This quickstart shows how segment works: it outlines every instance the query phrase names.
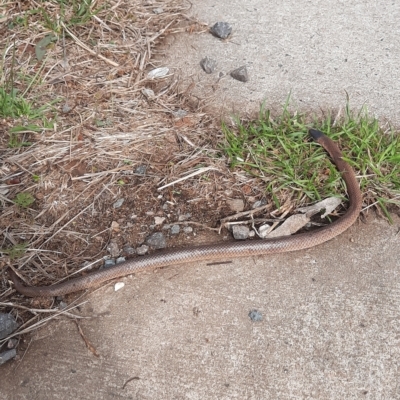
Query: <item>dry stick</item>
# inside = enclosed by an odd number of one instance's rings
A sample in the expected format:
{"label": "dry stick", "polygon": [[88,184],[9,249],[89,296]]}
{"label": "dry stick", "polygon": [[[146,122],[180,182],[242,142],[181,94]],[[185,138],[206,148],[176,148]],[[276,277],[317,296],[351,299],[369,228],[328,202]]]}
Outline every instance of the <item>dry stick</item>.
{"label": "dry stick", "polygon": [[165,185],[158,188],[157,190],[160,191],[170,186],[180,182],[197,175],[212,170],[218,170],[217,168],[211,167],[203,167],[205,168],[200,168],[200,169],[184,177],[178,179]]}
{"label": "dry stick", "polygon": [[91,49],[76,37],[65,25],[61,20],[61,24],[63,27],[67,32],[80,47],[87,51],[91,54],[98,57],[109,64],[115,67],[119,67],[119,64],[118,64],[111,60],[97,53]]}
{"label": "dry stick", "polygon": [[[57,313],[60,309],[42,309],[30,308],[16,303],[10,302],[0,302],[0,306],[8,307],[17,308],[28,311],[34,314],[37,313],[39,314],[44,313],[53,314]],[[72,318],[86,319],[90,319],[92,317],[87,317],[73,314],[68,312],[69,311],[65,311],[65,315],[66,315]]]}
{"label": "dry stick", "polygon": [[263,211],[271,207],[270,203],[265,205],[261,206],[253,209],[241,212],[238,213],[231,216],[226,217],[222,219],[221,220],[221,227],[220,229],[225,226],[225,224],[229,221],[240,218],[245,216],[252,215],[261,211]]}
{"label": "dry stick", "polygon": [[[51,320],[56,318],[58,316],[69,313],[67,312],[70,310],[77,308],[82,305],[86,303],[86,301],[75,306],[71,307],[66,310],[61,310],[53,315],[52,315],[41,320],[29,327],[15,332],[11,334],[5,338],[1,340],[0,341],[0,346],[6,342],[11,338],[17,336],[22,335],[31,331],[43,325],[47,322]],[[37,316],[33,317],[33,318],[22,325],[23,326],[27,325],[31,321],[37,317]]]}

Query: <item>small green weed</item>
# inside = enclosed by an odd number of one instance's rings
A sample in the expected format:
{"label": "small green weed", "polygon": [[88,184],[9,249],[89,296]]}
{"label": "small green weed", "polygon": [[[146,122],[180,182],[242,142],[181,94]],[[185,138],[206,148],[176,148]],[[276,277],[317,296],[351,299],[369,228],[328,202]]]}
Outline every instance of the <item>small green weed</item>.
{"label": "small green weed", "polygon": [[306,117],[299,114],[290,114],[286,104],[281,115],[273,118],[268,110],[261,109],[258,120],[244,123],[237,119],[235,128],[223,124],[222,129],[225,135],[225,143],[222,147],[225,154],[229,156],[232,167],[239,167],[253,175],[262,177],[266,184],[266,189],[278,206],[289,197],[298,202],[304,202],[304,195],[311,201],[337,195],[343,185],[340,175],[321,147],[311,141],[308,136],[308,130],[311,126],[324,132],[339,143],[345,159],[353,166],[360,179],[360,185],[367,203],[377,203],[388,216],[386,206],[389,202],[400,205],[400,135],[392,131],[387,133],[382,131],[377,120],[369,117],[364,110],[356,117],[351,114],[347,106],[345,119],[333,126],[331,118],[311,124],[306,122]]}
{"label": "small green weed", "polygon": [[29,193],[25,192],[20,192],[22,193],[18,193],[14,199],[15,204],[23,208],[27,208],[32,204],[35,202],[35,198]]}
{"label": "small green weed", "polygon": [[0,248],[0,252],[5,254],[9,256],[11,260],[17,259],[19,258],[25,253],[28,246],[26,243],[22,243],[24,244],[19,244],[12,246],[13,247],[2,249],[4,248]]}

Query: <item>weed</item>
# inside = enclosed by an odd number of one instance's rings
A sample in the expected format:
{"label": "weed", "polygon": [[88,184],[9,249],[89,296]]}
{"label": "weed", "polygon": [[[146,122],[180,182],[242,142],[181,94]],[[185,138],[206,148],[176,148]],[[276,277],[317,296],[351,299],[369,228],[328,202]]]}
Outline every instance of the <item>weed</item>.
{"label": "weed", "polygon": [[28,247],[26,243],[22,243],[24,244],[19,244],[15,245],[10,248],[4,248],[6,249],[0,248],[0,252],[4,254],[8,255],[11,260],[17,259],[21,257],[26,251],[27,247]]}
{"label": "weed", "polygon": [[17,194],[14,200],[15,204],[23,208],[27,208],[32,204],[34,203],[35,199],[30,193],[25,192],[21,192]]}

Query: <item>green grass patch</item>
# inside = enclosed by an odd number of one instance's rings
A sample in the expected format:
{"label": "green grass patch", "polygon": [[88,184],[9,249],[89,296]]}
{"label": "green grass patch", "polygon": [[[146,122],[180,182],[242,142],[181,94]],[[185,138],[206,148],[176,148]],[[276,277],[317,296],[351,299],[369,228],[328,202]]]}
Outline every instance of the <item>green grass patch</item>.
{"label": "green grass patch", "polygon": [[21,192],[17,194],[14,200],[15,204],[23,208],[27,208],[35,202],[35,199],[30,193],[26,192]]}
{"label": "green grass patch", "polygon": [[272,117],[270,111],[261,109],[258,120],[244,122],[237,119],[234,127],[223,124],[222,129],[225,136],[223,151],[229,158],[232,167],[241,169],[255,176],[261,177],[266,183],[266,189],[278,207],[289,198],[297,204],[337,195],[345,191],[340,175],[322,147],[312,141],[308,134],[308,129],[312,127],[324,132],[339,144],[344,157],[356,171],[364,197],[365,204],[376,204],[388,215],[387,206],[390,202],[400,206],[400,134],[394,131],[384,132],[376,119],[369,117],[365,110],[354,116],[346,106],[346,114],[342,121],[332,122],[331,117],[310,123],[310,118],[304,115],[290,113],[286,104],[281,115]]}
{"label": "green grass patch", "polygon": [[21,244],[18,244],[13,246],[9,248],[0,248],[0,252],[9,256],[11,260],[17,259],[21,257],[26,252],[27,247],[29,246],[25,243]]}

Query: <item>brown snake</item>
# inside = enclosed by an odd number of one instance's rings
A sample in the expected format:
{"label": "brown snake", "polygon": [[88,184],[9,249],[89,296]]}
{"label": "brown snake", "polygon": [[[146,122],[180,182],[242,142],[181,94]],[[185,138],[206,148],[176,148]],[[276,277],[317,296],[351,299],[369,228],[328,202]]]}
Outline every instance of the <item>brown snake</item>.
{"label": "brown snake", "polygon": [[243,242],[232,242],[220,244],[214,244],[159,252],[143,257],[138,257],[116,265],[112,267],[102,269],[84,276],[78,277],[65,282],[49,286],[30,287],[24,286],[14,272],[10,268],[9,273],[16,290],[27,297],[52,296],[61,296],[73,292],[83,290],[106,281],[125,276],[146,269],[186,263],[191,263],[202,260],[214,260],[259,255],[266,255],[299,250],[309,248],[330,240],[343,232],[353,224],[357,218],[361,209],[362,201],[362,196],[353,170],[348,163],[343,160],[341,152],[335,142],[319,131],[310,128],[309,133],[317,143],[323,146],[330,155],[337,168],[341,173],[347,188],[349,199],[349,206],[345,214],[334,222],[320,229],[295,235],[262,240],[254,240]]}

